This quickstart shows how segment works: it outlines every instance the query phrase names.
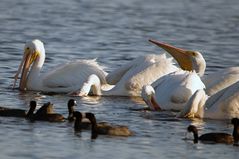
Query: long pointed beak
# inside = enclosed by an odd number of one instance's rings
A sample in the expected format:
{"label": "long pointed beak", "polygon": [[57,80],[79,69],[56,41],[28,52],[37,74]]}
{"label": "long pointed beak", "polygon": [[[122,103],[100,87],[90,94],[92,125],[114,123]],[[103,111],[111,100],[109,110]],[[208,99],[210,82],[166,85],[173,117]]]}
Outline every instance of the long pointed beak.
{"label": "long pointed beak", "polygon": [[23,64],[24,64],[26,58],[26,54],[25,53],[18,68],[18,70],[14,77],[14,81],[12,89],[13,88],[14,90],[16,83],[16,82],[20,73],[21,73]]}
{"label": "long pointed beak", "polygon": [[18,68],[18,70],[14,78],[14,82],[13,87],[14,88],[16,84],[16,82],[20,73],[21,73],[21,75],[19,87],[20,90],[26,90],[27,84],[27,75],[29,71],[31,64],[36,60],[39,55],[40,57],[40,53],[37,51],[36,51],[33,53],[31,53],[29,49],[27,50],[25,50],[24,53],[22,60]]}
{"label": "long pointed beak", "polygon": [[160,106],[157,102],[154,96],[151,97],[151,101],[150,101],[152,106],[155,111],[161,111],[162,110]]}
{"label": "long pointed beak", "polygon": [[180,48],[178,48],[168,44],[154,40],[151,39],[148,41],[160,47],[166,51],[172,56],[174,57],[174,58],[178,63],[182,69],[192,71],[193,69],[192,63],[191,56],[187,51]]}
{"label": "long pointed beak", "polygon": [[[20,64],[19,68],[21,69],[21,65],[23,65],[22,70],[20,82],[19,87],[20,90],[26,90],[27,79],[27,75],[30,67],[31,61],[31,56],[33,55],[29,54],[26,54],[28,55],[24,55],[24,58],[26,58],[21,61],[24,62]],[[24,65],[22,64],[24,63]]]}

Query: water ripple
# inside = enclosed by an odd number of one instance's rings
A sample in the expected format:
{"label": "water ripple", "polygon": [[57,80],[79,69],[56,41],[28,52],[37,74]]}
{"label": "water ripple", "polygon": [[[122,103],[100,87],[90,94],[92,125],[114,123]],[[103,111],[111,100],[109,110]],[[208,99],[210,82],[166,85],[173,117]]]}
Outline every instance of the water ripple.
{"label": "water ripple", "polygon": [[[173,0],[169,1],[163,0],[106,0],[102,1],[92,0],[70,0],[66,1],[60,0],[44,0],[40,1],[26,0],[2,0],[0,7],[0,35],[0,92],[1,106],[27,109],[29,101],[33,99],[37,100],[40,105],[49,101],[55,103],[56,111],[67,116],[66,102],[70,97],[63,95],[47,94],[35,92],[24,93],[11,89],[11,85],[18,66],[23,55],[24,42],[37,38],[41,39],[45,45],[47,55],[43,71],[46,72],[59,64],[75,59],[87,59],[97,58],[100,64],[106,66],[106,71],[111,71],[141,55],[153,53],[159,54],[162,50],[149,43],[147,39],[152,38],[167,42],[182,48],[201,51],[207,62],[206,74],[227,67],[238,66],[239,48],[238,42],[239,36],[239,18],[238,13],[239,1],[235,0],[228,1],[220,0],[203,1],[181,0]],[[174,114],[134,111],[129,108],[136,107],[146,107],[142,100],[119,97],[115,98],[86,97],[88,98],[76,98],[78,103],[77,110],[95,112],[98,120],[127,125],[135,132],[135,136],[128,138],[116,138],[102,135],[93,142],[90,138],[89,130],[78,134],[74,134],[73,125],[69,123],[56,124],[41,122],[31,123],[24,119],[8,118],[0,117],[0,150],[2,158],[77,158],[81,157],[86,158],[157,158],[204,158],[237,158],[238,150],[232,146],[220,145],[206,145],[200,144],[194,145],[191,140],[183,140],[186,127],[192,123],[198,125],[200,129],[200,134],[209,131],[219,130],[230,133],[232,128],[222,121],[202,121],[180,120],[174,118]]]}

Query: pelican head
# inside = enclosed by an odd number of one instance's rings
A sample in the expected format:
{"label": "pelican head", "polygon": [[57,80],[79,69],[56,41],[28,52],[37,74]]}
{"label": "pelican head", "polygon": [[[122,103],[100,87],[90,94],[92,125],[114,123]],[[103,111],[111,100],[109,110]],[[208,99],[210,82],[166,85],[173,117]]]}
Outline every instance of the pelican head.
{"label": "pelican head", "polygon": [[150,85],[144,85],[142,89],[141,96],[145,102],[149,107],[152,110],[160,111],[161,109],[161,108],[158,104],[155,98],[155,92],[152,86]]}
{"label": "pelican head", "polygon": [[155,44],[160,47],[166,51],[172,56],[173,56],[176,61],[177,61],[179,65],[183,70],[187,70],[190,71],[194,70],[200,75],[198,76],[203,76],[204,73],[206,68],[206,63],[201,53],[197,51],[183,50],[185,49],[178,48],[168,44],[154,40],[152,40],[150,39],[149,41]]}
{"label": "pelican head", "polygon": [[[19,73],[21,73],[21,77],[19,87],[20,90],[25,90],[27,89],[27,85],[28,73],[30,68],[33,63],[38,60],[38,64],[40,68],[43,64],[45,59],[45,53],[44,44],[39,40],[36,39],[32,41],[26,43],[24,49],[24,54],[22,60],[20,64],[17,72],[15,76],[15,79],[13,87],[15,87],[15,84],[18,77]],[[41,56],[41,61],[40,59]]]}

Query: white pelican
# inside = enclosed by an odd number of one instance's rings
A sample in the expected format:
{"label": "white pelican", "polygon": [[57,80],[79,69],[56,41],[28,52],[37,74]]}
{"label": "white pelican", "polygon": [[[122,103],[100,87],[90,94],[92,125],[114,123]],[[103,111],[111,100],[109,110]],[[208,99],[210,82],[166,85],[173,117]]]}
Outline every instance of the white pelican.
{"label": "white pelican", "polygon": [[[20,90],[33,90],[46,92],[67,93],[78,90],[82,87],[83,83],[87,80],[88,76],[92,74],[96,74],[99,77],[102,84],[106,83],[105,78],[106,74],[103,70],[97,63],[95,60],[77,60],[58,67],[45,74],[40,74],[40,72],[45,60],[45,52],[44,45],[41,41],[36,39],[25,44],[24,53],[23,58],[21,62],[15,77],[13,89],[20,73],[21,73],[21,77],[19,87]],[[21,72],[22,69],[22,74]]]}
{"label": "white pelican", "polygon": [[201,53],[197,51],[194,51],[184,50],[180,48],[175,47],[168,44],[164,43],[154,40],[148,40],[151,42],[162,48],[173,56],[183,70],[187,70],[190,71],[195,70],[199,75],[206,86],[206,92],[208,95],[212,95],[221,90],[231,85],[239,80],[239,67],[233,67],[224,69],[208,75],[204,75],[206,67],[206,63]]}
{"label": "white pelican", "polygon": [[172,61],[172,58],[166,58],[166,54],[159,55],[155,55],[151,54],[151,55],[140,56],[129,63],[112,72],[107,75],[106,79],[108,84],[115,85],[112,89],[108,89],[107,91],[101,90],[101,84],[96,74],[91,75],[87,81],[82,88],[82,89],[74,93],[74,95],[85,96],[92,90],[94,95],[115,96],[141,96],[141,92],[143,85],[147,85],[152,83],[159,78],[167,74],[179,70]]}
{"label": "white pelican", "polygon": [[196,117],[200,118],[217,119],[224,119],[239,118],[239,82],[237,82],[209,97],[206,94],[204,90],[200,90],[196,91],[194,95],[190,98],[188,102],[180,113],[178,113],[177,117],[183,117],[192,118]]}
{"label": "white pelican", "polygon": [[143,99],[150,108],[152,110],[182,110],[184,106],[193,94],[199,89],[203,89],[206,87],[205,86],[195,71],[192,72],[181,70],[174,72],[164,76],[160,78],[151,85],[145,85],[142,90],[142,95],[141,95]]}

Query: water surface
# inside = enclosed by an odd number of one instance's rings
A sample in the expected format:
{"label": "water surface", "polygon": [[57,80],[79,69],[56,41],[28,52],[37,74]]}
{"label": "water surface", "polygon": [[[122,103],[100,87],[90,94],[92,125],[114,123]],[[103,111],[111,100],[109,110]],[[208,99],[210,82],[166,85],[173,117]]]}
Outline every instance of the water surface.
{"label": "water surface", "polygon": [[[31,0],[0,0],[0,92],[1,106],[15,107],[27,109],[29,101],[33,99],[37,100],[40,105],[45,102],[50,101],[54,103],[57,112],[67,115],[66,103],[70,97],[63,95],[47,95],[37,92],[22,93],[17,90],[10,89],[16,71],[22,57],[24,42],[37,38],[42,40],[45,44],[47,58],[42,72],[48,72],[52,67],[73,59],[91,59],[96,58],[100,65],[106,66],[106,71],[111,71],[139,56],[152,53],[160,53],[164,51],[147,42],[149,38],[157,39],[185,49],[197,50],[203,53],[207,63],[206,74],[224,68],[239,65],[239,42],[239,0],[233,0],[228,1],[220,0],[203,1],[195,0],[104,0],[100,1],[96,0],[50,0],[35,1]],[[97,119],[126,125],[135,132],[135,136],[127,138],[103,136],[99,136],[96,140],[91,141],[89,131],[75,134],[71,123],[52,123],[38,122],[32,123],[23,119],[0,117],[0,152],[2,158],[103,158],[107,159],[116,158],[228,158],[238,158],[239,148],[228,145],[214,145],[192,144],[192,140],[185,140],[185,129],[192,122],[200,127],[200,133],[215,131],[221,131],[231,133],[232,127],[228,121],[200,120],[191,121],[182,119],[176,120],[167,113],[133,111],[131,109],[145,106],[142,100],[119,97],[88,97],[84,98],[75,98],[78,103],[78,110],[95,112]]]}

